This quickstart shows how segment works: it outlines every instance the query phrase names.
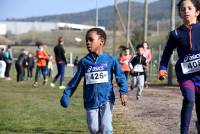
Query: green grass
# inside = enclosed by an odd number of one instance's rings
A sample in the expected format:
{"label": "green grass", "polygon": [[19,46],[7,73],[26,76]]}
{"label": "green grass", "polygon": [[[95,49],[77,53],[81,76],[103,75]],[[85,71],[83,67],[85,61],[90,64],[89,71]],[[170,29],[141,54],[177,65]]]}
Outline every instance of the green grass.
{"label": "green grass", "polygon": [[[53,134],[60,134],[64,133],[71,134],[87,134],[89,133],[87,129],[85,118],[85,113],[82,102],[82,88],[83,87],[79,86],[73,97],[72,96],[70,107],[67,109],[62,108],[59,103],[59,100],[62,94],[62,90],[57,89],[53,89],[48,86],[43,86],[41,85],[37,88],[32,88],[32,81],[25,81],[22,83],[16,83],[15,80],[8,81],[0,80],[1,85],[0,88],[0,134],[15,134],[19,133],[20,134],[34,133],[46,134],[44,133]],[[113,120],[114,133],[120,134],[125,133],[135,134],[140,133],[133,129],[135,128],[130,122],[123,119],[123,114],[114,114],[114,122]],[[125,127],[129,127],[124,133]]]}

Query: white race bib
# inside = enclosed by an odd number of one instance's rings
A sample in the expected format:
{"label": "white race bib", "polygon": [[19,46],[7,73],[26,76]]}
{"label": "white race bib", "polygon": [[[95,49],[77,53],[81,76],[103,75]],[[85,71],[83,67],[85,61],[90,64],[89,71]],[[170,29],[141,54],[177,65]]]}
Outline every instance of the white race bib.
{"label": "white race bib", "polygon": [[85,73],[86,83],[86,85],[91,84],[101,83],[105,83],[108,82],[108,71],[98,71],[100,72],[95,72]]}
{"label": "white race bib", "polygon": [[134,72],[144,72],[144,70],[142,64],[138,64],[134,66]]}
{"label": "white race bib", "polygon": [[88,66],[88,68],[85,74],[86,85],[91,84],[104,83],[108,82],[108,77],[107,64],[97,64],[99,65],[94,65]]}
{"label": "white race bib", "polygon": [[181,67],[182,67],[183,74],[188,74],[200,71],[200,59],[195,59],[197,60],[188,61],[190,62],[185,62],[181,63]]}

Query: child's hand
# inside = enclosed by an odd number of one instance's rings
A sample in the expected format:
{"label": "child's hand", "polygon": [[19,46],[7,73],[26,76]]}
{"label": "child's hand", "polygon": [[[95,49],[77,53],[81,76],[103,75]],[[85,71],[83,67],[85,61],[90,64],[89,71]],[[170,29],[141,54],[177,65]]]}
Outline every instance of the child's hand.
{"label": "child's hand", "polygon": [[164,80],[165,79],[167,75],[167,71],[165,70],[160,70],[159,73],[159,80]]}
{"label": "child's hand", "polygon": [[62,105],[65,109],[66,108],[69,106],[70,101],[70,97],[64,94],[63,95],[60,100],[61,107]]}
{"label": "child's hand", "polygon": [[131,73],[134,73],[134,69],[131,69]]}
{"label": "child's hand", "polygon": [[128,100],[128,96],[126,95],[120,95],[122,105],[125,106],[127,105]]}

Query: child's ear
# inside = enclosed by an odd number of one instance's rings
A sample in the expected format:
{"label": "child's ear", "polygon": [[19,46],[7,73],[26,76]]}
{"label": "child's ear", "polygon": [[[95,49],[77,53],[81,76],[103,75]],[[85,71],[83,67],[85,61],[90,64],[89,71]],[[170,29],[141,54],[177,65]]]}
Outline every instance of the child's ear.
{"label": "child's ear", "polygon": [[101,45],[104,45],[105,42],[102,38],[101,41]]}
{"label": "child's ear", "polygon": [[196,12],[196,13],[197,18],[200,14],[200,11],[198,9]]}

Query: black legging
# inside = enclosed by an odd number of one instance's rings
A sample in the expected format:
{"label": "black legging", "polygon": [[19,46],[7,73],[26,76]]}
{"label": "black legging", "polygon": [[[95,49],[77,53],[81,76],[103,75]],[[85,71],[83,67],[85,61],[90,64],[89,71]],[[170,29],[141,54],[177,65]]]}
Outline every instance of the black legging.
{"label": "black legging", "polygon": [[17,63],[15,65],[17,73],[17,82],[25,80],[24,79],[25,70],[23,66]]}
{"label": "black legging", "polygon": [[33,68],[27,68],[27,76],[28,78],[32,78],[33,70]]}
{"label": "black legging", "polygon": [[10,75],[10,71],[12,63],[6,63],[5,78],[6,77],[10,77],[9,73]]}

